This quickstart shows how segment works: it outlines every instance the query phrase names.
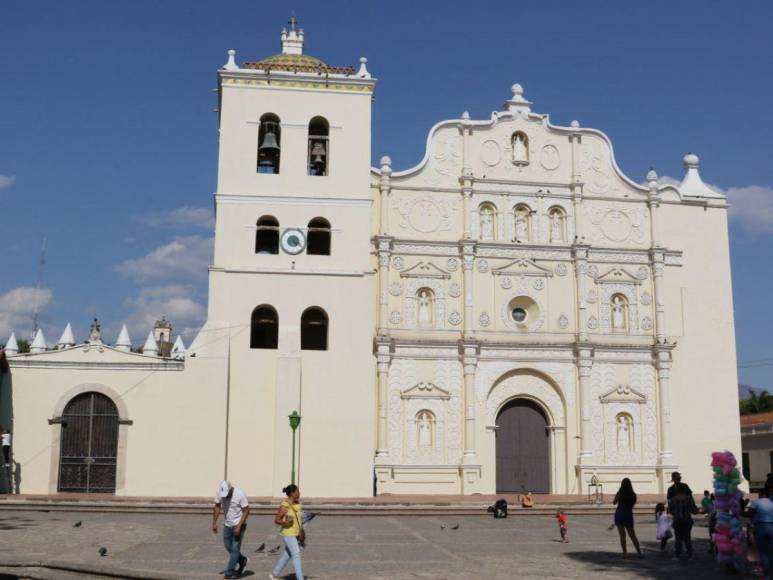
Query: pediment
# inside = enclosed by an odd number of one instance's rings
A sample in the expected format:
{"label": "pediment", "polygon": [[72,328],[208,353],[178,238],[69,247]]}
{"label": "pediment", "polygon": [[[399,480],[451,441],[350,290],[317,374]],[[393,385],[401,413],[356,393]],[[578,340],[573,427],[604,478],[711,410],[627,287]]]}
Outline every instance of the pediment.
{"label": "pediment", "polygon": [[643,394],[627,385],[618,385],[618,386],[605,394],[600,396],[601,403],[618,403],[622,402],[627,403],[632,403],[645,404],[647,401],[647,397]]}
{"label": "pediment", "polygon": [[519,258],[499,268],[492,269],[492,274],[496,275],[517,276],[553,276],[552,270],[541,266],[532,260],[524,258]]}
{"label": "pediment", "polygon": [[420,261],[412,267],[405,270],[400,273],[401,278],[410,278],[451,279],[451,274],[447,271],[442,269],[431,262]]}
{"label": "pediment", "polygon": [[596,283],[618,283],[641,284],[642,279],[628,271],[627,269],[615,267],[596,277]]}
{"label": "pediment", "polygon": [[415,385],[407,389],[401,393],[401,399],[450,399],[450,393],[447,391],[430,382],[420,382]]}

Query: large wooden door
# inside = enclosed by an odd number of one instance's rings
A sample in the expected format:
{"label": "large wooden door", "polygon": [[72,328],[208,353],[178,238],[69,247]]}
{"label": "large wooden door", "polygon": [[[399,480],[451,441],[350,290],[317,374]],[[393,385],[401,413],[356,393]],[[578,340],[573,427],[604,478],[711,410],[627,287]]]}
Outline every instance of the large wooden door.
{"label": "large wooden door", "polygon": [[533,402],[523,399],[515,399],[503,408],[497,417],[496,446],[496,461],[497,493],[523,492],[524,489],[535,493],[550,493],[550,467],[548,422],[540,408]]}
{"label": "large wooden door", "polygon": [[66,406],[62,417],[60,461],[58,487],[59,492],[102,493],[115,493],[118,437],[118,414],[116,406],[110,398],[100,393],[88,392],[74,397]]}

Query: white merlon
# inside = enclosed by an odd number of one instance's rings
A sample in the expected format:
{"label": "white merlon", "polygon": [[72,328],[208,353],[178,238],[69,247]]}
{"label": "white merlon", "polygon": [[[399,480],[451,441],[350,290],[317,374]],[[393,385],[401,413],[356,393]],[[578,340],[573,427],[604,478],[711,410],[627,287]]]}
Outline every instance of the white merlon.
{"label": "white merlon", "polygon": [[148,335],[143,347],[143,354],[151,356],[157,356],[159,352],[158,346],[153,336],[152,329]]}
{"label": "white merlon", "polygon": [[19,350],[17,340],[14,332],[12,332],[4,348],[5,354],[8,356],[12,356],[17,355]]}
{"label": "white merlon", "polygon": [[367,78],[367,79],[371,78],[371,74],[369,72],[367,68],[367,63],[368,61],[366,57],[362,57],[358,60],[360,61],[360,66],[357,75],[360,78]]}
{"label": "white merlon", "polygon": [[57,348],[61,349],[62,348],[70,347],[75,345],[75,341],[72,329],[71,324],[68,322],[57,344]]}
{"label": "white merlon", "polygon": [[126,324],[123,324],[120,332],[115,344],[115,347],[119,350],[129,352],[131,349],[131,341]]}
{"label": "white merlon", "polygon": [[519,113],[530,113],[532,103],[523,97],[524,92],[523,87],[517,83],[511,87],[512,93],[512,98],[505,102],[504,106],[506,110]]}
{"label": "white merlon", "polygon": [[178,359],[184,359],[187,350],[183,341],[179,334],[176,339],[172,348],[171,353],[172,357]]}
{"label": "white merlon", "polygon": [[228,55],[228,59],[226,64],[222,68],[228,71],[234,71],[239,69],[238,65],[236,64],[235,59],[236,52],[234,49],[230,49],[227,51]]}
{"label": "white merlon", "polygon": [[43,333],[42,329],[38,329],[30,348],[30,353],[36,354],[45,352],[47,347],[45,339]]}
{"label": "white merlon", "polygon": [[714,190],[705,184],[702,179],[699,172],[699,159],[697,155],[688,152],[683,159],[685,170],[685,175],[682,181],[678,187],[681,196],[720,199],[724,199],[727,197],[721,193]]}

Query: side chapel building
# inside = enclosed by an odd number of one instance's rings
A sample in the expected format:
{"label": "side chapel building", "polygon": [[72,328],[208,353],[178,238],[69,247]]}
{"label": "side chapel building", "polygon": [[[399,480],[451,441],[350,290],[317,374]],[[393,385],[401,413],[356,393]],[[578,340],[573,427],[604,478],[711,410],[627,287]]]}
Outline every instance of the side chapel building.
{"label": "side chapel building", "polygon": [[150,336],[143,355],[130,351],[125,331],[113,347],[103,342],[98,332],[79,345],[69,335],[48,350],[41,335],[31,354],[16,354],[11,340],[6,348],[11,371],[3,379],[1,424],[13,425],[15,464],[22,493],[105,491],[123,495],[204,496],[224,474],[255,496],[276,496],[290,478],[292,433],[287,415],[298,410],[298,480],[306,496],[369,496],[376,477],[379,493],[467,494],[523,491],[582,494],[594,477],[611,488],[627,475],[640,492],[662,492],[675,468],[697,489],[710,485],[709,453],[720,448],[740,452],[726,197],[702,183],[695,154],[684,156],[685,176],[678,186],[660,184],[651,170],[643,186],[620,172],[607,135],[574,122],[560,127],[536,112],[517,83],[502,107],[486,119],[460,118],[438,122],[429,132],[424,158],[411,169],[396,171],[387,156],[371,169],[371,107],[375,82],[362,58],[359,68],[333,67],[304,53],[304,33],[293,24],[281,33],[281,54],[238,64],[233,50],[219,73],[219,149],[214,260],[209,270],[208,320],[184,356],[159,356]]}

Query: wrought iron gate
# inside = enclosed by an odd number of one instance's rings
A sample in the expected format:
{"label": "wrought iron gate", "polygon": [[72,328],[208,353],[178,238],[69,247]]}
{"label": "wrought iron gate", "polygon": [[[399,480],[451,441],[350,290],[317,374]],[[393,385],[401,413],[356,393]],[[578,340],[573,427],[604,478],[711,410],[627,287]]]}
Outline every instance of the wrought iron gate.
{"label": "wrought iron gate", "polygon": [[74,397],[66,406],[61,419],[61,445],[58,488],[59,492],[102,493],[115,493],[119,418],[116,406],[110,398],[102,394],[94,392],[87,392]]}

